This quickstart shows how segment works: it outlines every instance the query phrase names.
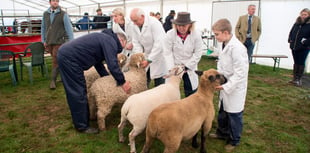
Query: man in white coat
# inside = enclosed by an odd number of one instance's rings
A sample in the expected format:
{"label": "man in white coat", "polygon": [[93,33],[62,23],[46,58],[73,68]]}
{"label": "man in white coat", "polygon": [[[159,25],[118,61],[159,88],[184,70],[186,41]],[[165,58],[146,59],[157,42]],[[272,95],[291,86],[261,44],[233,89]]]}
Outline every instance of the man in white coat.
{"label": "man in white coat", "polygon": [[202,49],[203,44],[202,40],[201,33],[194,29],[194,22],[190,18],[190,13],[186,12],[179,12],[176,19],[172,21],[174,25],[173,29],[169,30],[166,35],[164,43],[164,55],[166,59],[168,70],[172,69],[176,65],[184,65],[186,70],[182,78],[183,79],[184,89],[185,96],[187,97],[196,91],[198,86],[198,76],[195,72],[198,68],[198,64],[201,58],[203,47]]}
{"label": "man in white coat", "polygon": [[121,8],[116,8],[112,11],[113,21],[113,25],[112,29],[114,33],[123,33],[127,38],[127,43],[122,52],[122,54],[127,55],[125,56],[130,56],[132,53],[133,46],[132,41],[133,29],[134,25],[131,21],[131,20],[125,17],[125,13],[123,9]]}
{"label": "man in white coat", "polygon": [[142,52],[145,54],[147,61],[143,62],[141,66],[146,67],[147,71],[147,76],[148,86],[150,83],[151,79],[154,79],[154,85],[157,86],[164,83],[165,81],[163,78],[164,75],[167,74],[167,69],[164,56],[163,55],[163,43],[165,32],[162,25],[156,18],[147,16],[142,9],[138,8],[134,8],[131,12],[130,17],[132,21],[135,25],[133,28],[133,36],[132,40],[133,46],[133,53]]}
{"label": "man in white coat", "polygon": [[249,68],[247,50],[243,44],[231,33],[232,29],[230,22],[226,19],[220,19],[212,26],[212,30],[218,42],[222,42],[222,47],[219,52],[219,58],[217,66],[218,71],[224,75],[227,79],[227,83],[215,88],[220,91],[219,104],[220,109],[218,115],[218,126],[216,134],[210,134],[210,137],[224,139],[226,139],[228,144],[225,147],[226,151],[228,152],[232,151],[235,147],[240,144],[241,135],[243,126],[243,121],[242,121],[247,89],[248,75]]}

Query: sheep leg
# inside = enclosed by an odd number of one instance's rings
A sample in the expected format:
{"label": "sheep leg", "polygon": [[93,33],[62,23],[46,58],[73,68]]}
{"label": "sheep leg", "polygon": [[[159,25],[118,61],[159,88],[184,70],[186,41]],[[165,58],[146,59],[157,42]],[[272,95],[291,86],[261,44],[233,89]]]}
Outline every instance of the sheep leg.
{"label": "sheep leg", "polygon": [[182,140],[182,136],[178,133],[170,133],[164,137],[159,138],[163,143],[165,146],[164,153],[176,153],[180,146]]}
{"label": "sheep leg", "polygon": [[97,111],[95,103],[91,102],[89,102],[89,106],[90,120],[96,120],[96,113]]}
{"label": "sheep leg", "polygon": [[98,108],[97,113],[97,122],[98,126],[101,131],[106,130],[105,119],[106,116],[111,112],[112,106],[108,105],[103,105],[105,106],[100,106],[102,107]]}
{"label": "sheep leg", "polygon": [[192,139],[192,147],[194,148],[198,148],[199,146],[198,142],[197,141],[198,132],[197,132]]}
{"label": "sheep leg", "polygon": [[206,136],[204,130],[201,130],[201,142],[200,153],[207,153],[205,142],[206,140]]}
{"label": "sheep leg", "polygon": [[119,141],[119,142],[123,143],[124,141],[124,139],[123,130],[126,125],[126,121],[127,122],[125,118],[123,117],[121,117],[121,121],[119,125],[118,126]]}
{"label": "sheep leg", "polygon": [[135,137],[143,131],[143,129],[139,129],[135,127],[137,126],[134,126],[133,129],[129,134],[129,139],[130,149],[131,147],[130,153],[136,153],[135,141]]}
{"label": "sheep leg", "polygon": [[143,147],[143,151],[142,149],[141,153],[149,153],[150,149],[151,146],[154,140],[154,138],[149,135],[148,134],[147,132],[146,135],[146,139],[145,143]]}

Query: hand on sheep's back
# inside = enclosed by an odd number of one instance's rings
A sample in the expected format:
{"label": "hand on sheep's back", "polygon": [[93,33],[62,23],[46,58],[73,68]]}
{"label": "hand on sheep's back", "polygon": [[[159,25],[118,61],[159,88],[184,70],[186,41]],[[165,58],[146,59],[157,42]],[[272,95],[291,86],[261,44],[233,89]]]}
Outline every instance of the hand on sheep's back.
{"label": "hand on sheep's back", "polygon": [[128,94],[129,94],[131,89],[130,83],[131,82],[127,81],[122,85],[122,89]]}

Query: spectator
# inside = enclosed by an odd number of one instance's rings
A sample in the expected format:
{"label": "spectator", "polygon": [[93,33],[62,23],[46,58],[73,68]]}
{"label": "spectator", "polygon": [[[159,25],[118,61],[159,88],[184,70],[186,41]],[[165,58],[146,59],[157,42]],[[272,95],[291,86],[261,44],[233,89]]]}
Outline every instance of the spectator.
{"label": "spectator", "polygon": [[107,21],[108,23],[111,19],[111,17],[106,15],[105,13],[103,16],[102,11],[100,8],[96,10],[97,14],[98,15],[94,17],[93,22],[95,22],[95,24],[94,28],[97,29],[104,29],[108,28],[108,26]]}
{"label": "spectator", "polygon": [[123,9],[121,8],[117,8],[112,11],[113,21],[114,22],[112,28],[115,33],[122,33],[126,35],[127,39],[127,43],[122,52],[124,55],[129,56],[132,52],[133,46],[132,41],[133,29],[134,25],[130,19],[125,18],[125,13]]}
{"label": "spectator", "polygon": [[78,21],[76,25],[76,27],[80,30],[88,30],[92,28],[93,28],[93,24],[91,20],[89,18],[89,14],[86,12],[85,11],[83,18]]}
{"label": "spectator", "polygon": [[58,73],[57,53],[60,46],[66,42],[73,39],[73,32],[72,25],[70,19],[68,15],[65,11],[63,11],[59,5],[59,0],[49,0],[50,6],[44,13],[43,16],[41,27],[41,39],[47,49],[47,51],[51,54],[52,58],[52,69],[51,76],[50,89],[56,89],[56,81]]}
{"label": "spectator", "polygon": [[184,65],[186,70],[182,78],[183,79],[184,89],[185,96],[187,97],[196,91],[198,86],[198,75],[196,75],[195,70],[197,70],[199,61],[200,61],[203,49],[202,47],[203,45],[202,38],[200,32],[194,29],[194,22],[190,18],[190,13],[186,12],[178,12],[177,19],[172,22],[175,25],[173,29],[168,31],[166,35],[166,38],[164,42],[164,55],[166,59],[168,70],[172,69],[176,65]]}
{"label": "spectator", "polygon": [[172,29],[172,22],[174,18],[175,14],[175,11],[174,10],[170,10],[170,11],[169,15],[165,18],[165,23],[163,25],[165,32],[166,32],[171,29]]}
{"label": "spectator", "polygon": [[304,72],[305,64],[309,52],[310,46],[310,11],[308,8],[304,8],[306,9],[301,10],[300,14],[297,18],[293,26],[290,31],[288,41],[290,44],[290,48],[291,48],[294,61],[293,70],[293,80],[289,81],[294,85],[301,87],[302,85],[302,77]]}
{"label": "spectator", "polygon": [[102,64],[103,61],[105,61],[112,75],[116,81],[116,85],[121,86],[126,93],[129,93],[131,88],[129,82],[126,81],[117,61],[117,55],[122,49],[126,44],[126,37],[122,34],[116,34],[111,31],[113,30],[108,30],[101,33],[91,33],[78,38],[71,41],[63,45],[59,49],[59,53],[57,57],[62,78],[66,94],[67,101],[70,109],[73,122],[74,126],[78,132],[90,134],[99,133],[98,129],[89,126],[89,112],[86,87],[86,84],[83,72],[93,66],[94,66],[101,77],[108,75],[107,71]]}
{"label": "spectator", "polygon": [[155,15],[155,19],[156,18],[163,24],[161,15],[158,11]]}
{"label": "spectator", "polygon": [[132,21],[135,25],[133,29],[133,38],[132,42],[134,47],[133,50],[134,53],[139,52],[144,52],[147,60],[143,64],[142,62],[143,67],[147,67],[147,74],[148,88],[152,79],[154,79],[155,86],[157,86],[164,83],[166,81],[162,78],[167,72],[165,61],[163,54],[163,39],[165,35],[164,29],[158,20],[154,17],[146,16],[143,10],[138,8],[134,8],[131,12],[130,17]]}
{"label": "spectator", "polygon": [[235,34],[238,39],[246,46],[248,55],[249,63],[252,63],[252,58],[253,50],[255,46],[255,42],[259,39],[261,32],[261,21],[259,17],[254,15],[255,14],[256,6],[252,4],[248,6],[248,14],[239,17],[237,24],[235,28]]}
{"label": "spectator", "polygon": [[225,147],[226,152],[232,152],[236,146],[240,144],[240,142],[243,126],[243,112],[245,104],[247,88],[248,80],[248,74],[249,68],[248,59],[245,46],[231,33],[232,29],[230,22],[226,19],[220,19],[212,25],[212,30],[214,34],[217,41],[222,43],[222,46],[219,52],[219,59],[217,64],[217,68],[218,72],[222,74],[226,77],[227,81],[225,84],[215,87],[216,90],[220,90],[219,97],[219,108],[217,121],[218,125],[217,129],[215,134],[210,134],[210,137],[214,138],[223,139],[227,139],[227,144]]}

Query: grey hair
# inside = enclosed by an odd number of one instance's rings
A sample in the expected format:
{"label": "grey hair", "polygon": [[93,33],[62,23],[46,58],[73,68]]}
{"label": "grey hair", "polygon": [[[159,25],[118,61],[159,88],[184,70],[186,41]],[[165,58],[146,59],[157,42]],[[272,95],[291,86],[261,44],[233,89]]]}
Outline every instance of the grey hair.
{"label": "grey hair", "polygon": [[125,34],[118,32],[116,32],[116,34],[118,37],[119,38],[123,40],[127,41],[127,38]]}

